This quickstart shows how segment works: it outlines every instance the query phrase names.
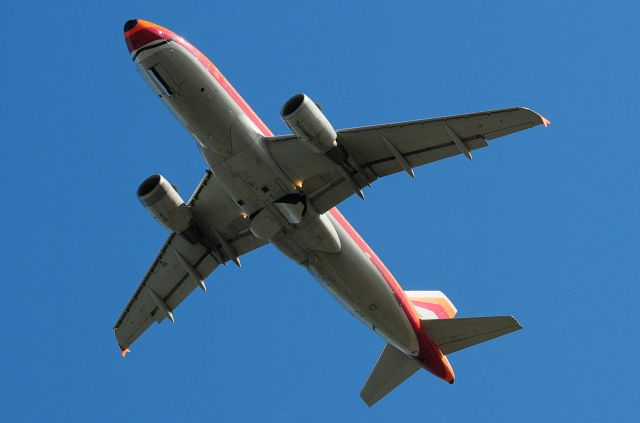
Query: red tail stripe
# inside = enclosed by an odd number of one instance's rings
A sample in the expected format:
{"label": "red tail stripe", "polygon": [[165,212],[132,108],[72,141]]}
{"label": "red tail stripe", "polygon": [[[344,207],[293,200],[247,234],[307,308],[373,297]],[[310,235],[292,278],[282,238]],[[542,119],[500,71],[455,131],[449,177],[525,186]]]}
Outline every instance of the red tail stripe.
{"label": "red tail stripe", "polygon": [[443,306],[439,304],[412,300],[412,303],[417,306],[434,312],[439,319],[450,318],[451,316],[447,312]]}

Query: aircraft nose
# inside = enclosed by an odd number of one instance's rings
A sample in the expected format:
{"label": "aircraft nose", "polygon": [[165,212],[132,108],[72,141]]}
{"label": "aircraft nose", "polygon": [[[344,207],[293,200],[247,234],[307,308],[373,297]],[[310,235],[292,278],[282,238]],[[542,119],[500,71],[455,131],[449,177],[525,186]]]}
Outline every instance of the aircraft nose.
{"label": "aircraft nose", "polygon": [[127,46],[130,53],[146,45],[158,40],[168,40],[176,36],[173,32],[151,22],[140,19],[132,19],[125,22],[124,27],[124,35]]}
{"label": "aircraft nose", "polygon": [[132,19],[127,21],[126,21],[124,25],[124,32],[127,32],[134,28],[137,24],[138,23],[138,19]]}

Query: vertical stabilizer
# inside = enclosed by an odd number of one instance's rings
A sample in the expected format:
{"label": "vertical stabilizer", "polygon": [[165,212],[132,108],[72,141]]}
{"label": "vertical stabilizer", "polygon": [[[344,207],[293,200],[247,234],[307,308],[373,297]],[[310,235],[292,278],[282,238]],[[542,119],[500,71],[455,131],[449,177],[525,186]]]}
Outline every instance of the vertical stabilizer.
{"label": "vertical stabilizer", "polygon": [[405,291],[405,292],[422,320],[451,318],[455,317],[457,310],[453,304],[443,292],[439,291]]}

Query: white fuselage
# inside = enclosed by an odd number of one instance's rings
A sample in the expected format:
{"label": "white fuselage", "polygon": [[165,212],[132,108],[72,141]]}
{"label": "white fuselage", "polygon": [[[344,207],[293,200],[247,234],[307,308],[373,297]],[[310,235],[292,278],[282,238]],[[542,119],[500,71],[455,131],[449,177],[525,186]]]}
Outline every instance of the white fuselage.
{"label": "white fuselage", "polygon": [[273,205],[274,201],[288,193],[296,192],[296,187],[274,162],[266,146],[265,137],[272,135],[208,59],[182,40],[159,43],[136,53],[134,60],[141,74],[177,118],[194,137],[204,158],[237,207],[239,215],[249,216],[264,208],[282,228],[269,239],[279,250],[296,262],[308,268],[321,284],[354,315],[399,349],[410,355],[418,355],[420,349],[419,342],[407,311],[401,304],[397,284],[375,255],[335,208],[321,216],[309,207],[301,223],[293,224],[283,217]]}

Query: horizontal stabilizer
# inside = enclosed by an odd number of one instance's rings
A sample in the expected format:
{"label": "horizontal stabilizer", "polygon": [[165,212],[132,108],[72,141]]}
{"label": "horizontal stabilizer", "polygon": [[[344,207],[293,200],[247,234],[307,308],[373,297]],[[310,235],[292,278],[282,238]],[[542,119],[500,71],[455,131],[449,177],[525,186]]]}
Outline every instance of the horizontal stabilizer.
{"label": "horizontal stabilizer", "polygon": [[420,367],[419,363],[411,357],[405,354],[390,344],[387,344],[383,350],[374,368],[366,382],[360,394],[365,403],[370,407],[415,373]]}
{"label": "horizontal stabilizer", "polygon": [[522,328],[513,316],[492,316],[492,317],[458,318],[431,320],[421,320],[423,330],[432,342],[436,344],[445,355],[449,354],[518,330]]}

